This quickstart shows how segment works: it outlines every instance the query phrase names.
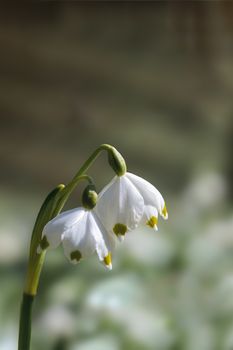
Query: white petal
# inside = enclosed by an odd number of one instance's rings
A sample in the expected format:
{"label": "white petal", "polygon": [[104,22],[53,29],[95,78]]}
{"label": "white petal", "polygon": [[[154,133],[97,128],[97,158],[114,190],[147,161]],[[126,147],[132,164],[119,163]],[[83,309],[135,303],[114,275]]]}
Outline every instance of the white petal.
{"label": "white petal", "polygon": [[62,213],[57,216],[46,224],[44,228],[42,233],[42,237],[46,236],[49,246],[48,248],[55,248],[60,244],[62,240],[62,236],[65,231],[71,227],[77,222],[79,221],[85,211],[81,208],[76,208]]}
{"label": "white petal", "polygon": [[165,204],[164,200],[160,192],[151,184],[147,181],[142,178],[131,173],[127,172],[125,176],[131,181],[138,190],[143,197],[145,204],[148,205],[155,206],[160,214],[162,215],[163,209],[164,211]]}
{"label": "white petal", "polygon": [[115,177],[112,182],[103,189],[99,195],[96,207],[96,211],[101,221],[104,225],[108,231],[113,232],[113,229],[116,224],[121,224],[126,226],[128,231],[136,228],[142,216],[144,207],[144,202],[143,198],[135,187],[124,175],[120,177]]}
{"label": "white petal", "polygon": [[104,257],[108,255],[108,249],[103,237],[103,229],[100,225],[98,218],[97,219],[96,215],[91,214],[90,216],[89,225],[90,234],[91,234],[95,242],[95,249],[97,253],[100,260],[102,261],[104,258]]}
{"label": "white petal", "polygon": [[[93,225],[93,234],[95,237],[97,245],[96,250],[100,260],[103,260],[106,255],[106,253],[112,252],[115,248],[117,243],[117,239],[115,235],[113,235],[109,232],[106,230],[98,216],[95,212],[96,211],[92,211]],[[106,249],[101,246],[105,245]],[[100,252],[103,251],[103,253]]]}
{"label": "white petal", "polygon": [[153,206],[149,205],[145,205],[144,210],[143,218],[147,220],[152,216],[158,217],[158,213],[157,208],[156,208]]}
{"label": "white petal", "polygon": [[89,217],[90,225],[89,229],[94,238],[96,246],[96,251],[100,261],[104,263],[105,267],[110,270],[112,269],[112,265],[111,254],[116,245],[116,237],[107,232],[103,225],[94,211],[92,211]]}
{"label": "white petal", "polygon": [[142,219],[142,223],[145,225],[147,225],[152,228],[156,230],[157,232],[158,228],[157,226],[158,218],[158,212],[156,208],[152,206],[148,205],[146,205],[144,209],[144,213]]}
{"label": "white petal", "polygon": [[79,262],[71,257],[71,253],[78,252],[81,254],[80,257],[84,258],[91,255],[95,250],[95,240],[93,236],[90,231],[91,230],[90,219],[90,211],[82,209],[84,213],[80,219],[80,220],[66,230],[63,236],[63,245],[65,254],[68,259],[73,263]]}

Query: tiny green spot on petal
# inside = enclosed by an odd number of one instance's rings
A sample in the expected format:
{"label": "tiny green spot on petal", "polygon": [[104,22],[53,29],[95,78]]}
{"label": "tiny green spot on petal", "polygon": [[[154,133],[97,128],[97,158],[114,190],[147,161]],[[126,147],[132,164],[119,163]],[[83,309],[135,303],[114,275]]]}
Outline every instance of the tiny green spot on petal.
{"label": "tiny green spot on petal", "polygon": [[49,243],[46,236],[44,236],[41,241],[40,243],[40,247],[42,250],[46,250],[49,246]]}
{"label": "tiny green spot on petal", "polygon": [[157,227],[158,219],[156,216],[151,216],[150,219],[145,223],[152,228],[154,228],[156,225]]}
{"label": "tiny green spot on petal", "polygon": [[113,232],[118,236],[124,236],[127,231],[127,226],[123,224],[119,223],[117,223],[113,228]]}
{"label": "tiny green spot on petal", "polygon": [[165,219],[168,218],[168,214],[167,209],[165,204],[164,207],[162,211],[162,215]]}
{"label": "tiny green spot on petal", "polygon": [[70,257],[72,261],[75,260],[78,262],[81,260],[82,256],[80,251],[77,250],[73,252],[70,254]]}
{"label": "tiny green spot on petal", "polygon": [[111,253],[109,252],[107,256],[104,257],[104,261],[105,265],[109,266],[109,264],[110,266],[112,262]]}

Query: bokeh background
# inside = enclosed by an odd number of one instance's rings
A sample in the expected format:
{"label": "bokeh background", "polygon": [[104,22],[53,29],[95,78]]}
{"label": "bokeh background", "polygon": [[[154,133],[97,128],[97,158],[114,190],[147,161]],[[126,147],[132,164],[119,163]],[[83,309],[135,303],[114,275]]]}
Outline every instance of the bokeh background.
{"label": "bokeh background", "polygon": [[[47,255],[33,314],[32,349],[75,350],[233,350],[233,182],[233,35],[233,2],[170,2],[140,3],[46,2],[2,3],[0,13],[0,143],[1,170],[0,175],[0,350],[16,350],[19,307],[25,274],[31,230],[40,205],[48,192],[59,183],[68,182],[91,152],[102,143],[111,143],[119,149],[127,160],[129,170],[147,179],[159,188],[166,199],[170,216],[167,222],[160,220],[157,234],[146,227],[131,233],[113,256],[113,272],[107,272],[94,256],[75,267],[67,263],[61,248]],[[99,190],[113,177],[103,154],[89,172],[95,179]],[[81,185],[66,206],[70,208],[80,205]]]}

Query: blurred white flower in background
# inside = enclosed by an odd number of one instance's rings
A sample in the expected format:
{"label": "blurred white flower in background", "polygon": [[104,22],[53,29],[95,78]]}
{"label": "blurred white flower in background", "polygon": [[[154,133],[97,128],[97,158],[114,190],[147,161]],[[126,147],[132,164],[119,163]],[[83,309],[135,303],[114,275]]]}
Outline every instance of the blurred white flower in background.
{"label": "blurred white flower in background", "polygon": [[94,310],[104,312],[106,311],[108,315],[110,310],[115,311],[124,309],[125,306],[129,306],[129,304],[137,304],[142,302],[143,298],[143,287],[140,283],[139,279],[135,275],[131,274],[123,274],[122,276],[109,278],[107,280],[101,281],[97,284],[94,287],[86,296],[86,300],[87,306],[91,307]]}
{"label": "blurred white flower in background", "polygon": [[[74,279],[72,275],[67,275],[69,276],[65,276],[61,279],[59,279],[52,284],[48,290],[47,294],[48,298],[48,299],[51,303],[53,302],[57,304],[66,304],[73,303],[77,302],[77,297],[78,299],[80,295],[83,287],[84,282],[80,278],[78,279]],[[63,260],[62,263],[63,265]]]}
{"label": "blurred white flower in background", "polygon": [[209,224],[205,229],[202,234],[207,237],[211,242],[212,240],[214,244],[218,245],[223,249],[227,250],[232,247],[233,247],[233,216],[231,212],[227,218],[215,220],[210,223]]}
{"label": "blurred white flower in background", "polygon": [[91,313],[96,312],[99,320],[102,317],[106,318],[117,324],[129,338],[153,350],[155,342],[158,349],[166,349],[170,347],[174,340],[174,335],[169,326],[169,320],[155,307],[150,308],[147,304],[147,300],[145,292],[145,287],[138,278],[132,275],[124,275],[101,283],[94,288],[87,296],[86,302],[88,307],[91,308]]}
{"label": "blurred white flower in background", "polygon": [[[181,194],[178,201],[176,199],[173,204],[171,199],[169,200],[171,208],[173,208],[171,212],[173,226],[178,235],[190,235],[194,234],[200,230],[199,224],[207,215],[215,212],[218,213],[224,207],[227,190],[226,182],[222,174],[215,172],[209,172],[195,176]],[[180,220],[181,216],[183,220]]]}
{"label": "blurred white flower in background", "polygon": [[4,333],[0,332],[0,349],[3,350],[13,350],[17,349],[17,331],[16,329],[7,328],[2,332]]}
{"label": "blurred white flower in background", "polygon": [[215,307],[215,314],[219,317],[231,317],[233,314],[233,297],[232,299],[233,291],[233,270],[232,273],[226,276],[222,277],[217,285],[215,290],[214,290],[212,299],[212,303]]}
{"label": "blurred white flower in background", "polygon": [[128,235],[124,245],[119,250],[119,255],[128,257],[133,259],[138,262],[148,265],[163,266],[169,263],[174,256],[175,252],[175,248],[172,243],[170,238],[162,232],[162,230],[155,234],[150,234],[149,229],[143,227],[139,227]]}
{"label": "blurred white flower in background", "polygon": [[231,324],[227,327],[225,335],[223,341],[223,348],[221,349],[226,350],[232,350],[233,348],[233,323],[231,320]]}
{"label": "blurred white flower in background", "polygon": [[70,350],[119,350],[121,349],[119,343],[119,341],[117,341],[116,337],[112,336],[108,333],[104,334],[102,334],[94,337],[91,339],[83,341],[78,341],[76,346],[75,344],[68,349]]}
{"label": "blurred white flower in background", "polygon": [[221,270],[225,263],[227,258],[232,254],[233,246],[233,216],[229,217],[228,219],[211,221],[204,229],[200,228],[200,232],[192,237],[187,247],[186,256],[191,268],[195,270],[200,273],[209,271],[213,274]]}
{"label": "blurred white flower in background", "polygon": [[24,241],[21,236],[25,236],[26,228],[26,226],[23,226],[21,222],[12,222],[11,220],[9,224],[1,225],[0,232],[0,248],[1,246],[0,263],[3,264],[16,263],[19,259],[23,257],[24,251]]}
{"label": "blurred white flower in background", "polygon": [[126,308],[119,318],[119,322],[124,325],[126,334],[134,340],[140,344],[144,345],[151,349],[155,349],[155,343],[157,349],[169,349],[174,342],[175,336],[170,326],[170,320],[166,318],[163,314],[155,310],[151,309],[149,310],[142,306],[131,308]]}
{"label": "blurred white flower in background", "polygon": [[41,334],[46,334],[47,338],[48,337],[54,338],[64,336],[71,336],[74,332],[76,320],[77,315],[72,312],[66,307],[63,305],[52,305],[47,307],[46,312],[45,310],[37,321],[37,326],[40,328]]}
{"label": "blurred white flower in background", "polygon": [[225,197],[226,193],[226,185],[224,177],[220,173],[210,172],[209,173],[205,173],[198,176],[194,178],[194,179],[185,190],[181,203],[182,206],[187,213],[190,212],[190,214],[197,215],[208,209],[212,209],[216,206],[219,206],[223,201]]}
{"label": "blurred white flower in background", "polygon": [[216,340],[216,336],[212,328],[213,327],[208,326],[206,322],[206,321],[201,320],[197,320],[189,324],[189,329],[186,329],[187,335],[187,340],[185,345],[184,343],[185,349],[186,350],[198,350],[196,349],[205,350],[211,350],[215,349]]}

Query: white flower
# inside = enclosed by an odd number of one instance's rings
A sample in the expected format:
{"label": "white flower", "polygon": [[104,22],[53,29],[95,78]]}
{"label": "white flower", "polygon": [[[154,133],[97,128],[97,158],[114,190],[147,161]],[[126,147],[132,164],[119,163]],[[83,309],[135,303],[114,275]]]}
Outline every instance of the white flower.
{"label": "white flower", "polygon": [[143,218],[149,226],[154,227],[153,222],[157,221],[156,218],[158,219],[158,212],[165,220],[168,219],[168,214],[165,202],[160,192],[151,184],[147,181],[140,177],[130,173],[126,173],[128,177],[133,184],[143,197],[145,205]]}
{"label": "white flower", "polygon": [[165,219],[167,219],[168,215],[164,199],[158,190],[151,184],[145,180],[131,173],[127,172],[122,176],[116,176],[101,192],[98,197],[97,205],[94,209],[107,230],[112,233],[115,233],[119,239],[123,239],[126,232],[135,229],[138,225],[141,222],[148,225],[153,228],[157,229],[158,213]]}
{"label": "white flower", "polygon": [[82,207],[63,212],[46,224],[43,231],[41,244],[39,248],[38,253],[43,249],[52,248],[56,248],[61,243],[62,243],[66,257],[74,264],[78,263],[81,259],[89,256],[96,251],[100,261],[102,261],[108,269],[112,269],[111,257],[111,253],[115,246],[116,240],[114,236],[109,234],[93,210],[89,210]]}

